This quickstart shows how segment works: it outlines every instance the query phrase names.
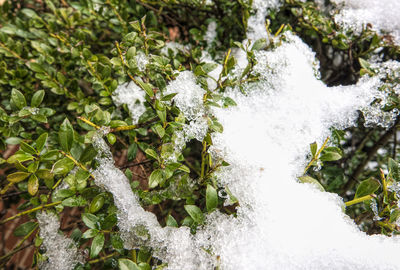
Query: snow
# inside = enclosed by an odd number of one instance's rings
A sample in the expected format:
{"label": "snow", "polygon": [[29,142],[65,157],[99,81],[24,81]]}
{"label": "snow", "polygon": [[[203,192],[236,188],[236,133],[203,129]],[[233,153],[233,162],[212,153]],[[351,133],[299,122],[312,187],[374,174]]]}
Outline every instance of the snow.
{"label": "snow", "polygon": [[398,14],[398,10],[400,9],[400,1],[394,0],[335,0],[334,3],[345,6],[341,9],[340,13],[335,16],[335,20],[346,28],[352,30],[356,33],[361,33],[362,29],[368,24],[371,24],[373,29],[383,34],[386,33],[393,35],[396,43],[399,44],[400,40],[400,22]]}
{"label": "snow", "polygon": [[79,263],[82,263],[83,259],[82,255],[78,251],[74,243],[71,239],[64,236],[58,232],[60,225],[57,215],[51,213],[47,213],[43,211],[37,213],[36,216],[39,223],[40,236],[43,240],[43,245],[46,250],[45,256],[49,259],[39,265],[40,269],[47,270],[59,269],[60,270],[70,270],[74,269],[75,265]]}
{"label": "snow", "polygon": [[[174,81],[170,82],[164,94],[178,93],[173,100],[189,123],[183,125],[182,131],[175,132],[176,152],[183,148],[189,137],[202,141],[207,129],[207,116],[214,115],[224,128],[223,133],[212,133],[213,145],[209,150],[215,160],[223,159],[231,165],[216,172],[214,176],[219,186],[228,188],[239,201],[236,218],[216,211],[206,216],[206,224],[198,228],[197,234],[191,234],[188,227],[174,228],[161,228],[155,216],[141,207],[138,197],[131,190],[128,179],[114,164],[109,148],[100,136],[95,140],[100,166],[93,172],[95,183],[113,194],[115,206],[119,209],[118,222],[125,248],[130,249],[144,245],[152,247],[154,256],[168,264],[167,269],[211,269],[218,267],[225,270],[246,269],[398,269],[400,245],[399,236],[388,237],[380,235],[366,236],[343,211],[344,203],[338,195],[318,190],[313,185],[300,183],[297,179],[302,173],[308,161],[309,144],[315,141],[320,145],[330,134],[331,126],[341,129],[355,125],[360,110],[364,112],[369,125],[382,123],[382,118],[375,109],[380,109],[382,104],[371,107],[371,102],[386,95],[379,90],[382,86],[383,75],[371,77],[364,75],[356,85],[328,87],[320,80],[318,62],[310,48],[290,33],[286,33],[286,41],[273,51],[261,51],[256,53],[257,64],[253,71],[260,74],[260,81],[244,85],[244,94],[238,89],[228,89],[224,94],[234,99],[238,106],[227,108],[215,108],[208,112],[203,105],[204,90],[196,82],[195,76],[189,71],[182,71]],[[254,40],[260,37],[267,38],[264,22],[267,9],[279,7],[280,1],[254,1],[255,14],[249,20],[248,38]],[[395,63],[386,62],[377,64],[380,71],[386,69],[391,72]],[[242,57],[241,66],[247,61]],[[390,118],[385,126],[392,124]]]}
{"label": "snow", "polygon": [[144,113],[146,109],[144,105],[145,99],[145,92],[138,86],[133,82],[128,82],[130,83],[125,83],[118,86],[114,92],[112,97],[113,101],[116,106],[120,106],[123,104],[127,104],[133,123],[133,124],[137,124],[140,116]]}

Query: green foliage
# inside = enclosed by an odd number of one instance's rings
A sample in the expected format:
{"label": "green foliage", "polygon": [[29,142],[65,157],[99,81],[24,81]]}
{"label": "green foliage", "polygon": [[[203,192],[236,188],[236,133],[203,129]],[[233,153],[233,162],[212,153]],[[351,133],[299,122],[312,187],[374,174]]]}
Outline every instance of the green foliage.
{"label": "green foliage", "polygon": [[[177,93],[165,94],[166,87],[181,71],[190,70],[195,74],[197,82],[206,92],[203,99],[205,108],[236,106],[235,101],[220,94],[228,88],[237,86],[243,91],[242,85],[246,82],[257,80],[258,76],[252,69],[256,63],[255,51],[272,49],[276,45],[261,39],[251,44],[237,42],[245,39],[247,20],[252,12],[251,1],[216,0],[213,5],[204,5],[203,1],[91,1],[87,0],[65,1],[29,1],[6,1],[0,8],[0,150],[4,157],[0,159],[1,195],[10,196],[22,215],[28,215],[30,220],[15,229],[14,236],[21,237],[35,235],[35,267],[43,256],[42,241],[37,233],[36,211],[48,210],[60,215],[68,208],[77,208],[80,217],[72,230],[71,237],[79,248],[89,250],[83,267],[88,270],[95,265],[107,268],[132,269],[161,269],[165,266],[152,256],[150,249],[145,246],[129,251],[124,249],[117,224],[117,211],[112,195],[94,184],[92,173],[99,165],[95,158],[99,154],[94,145],[93,137],[103,131],[109,131],[106,137],[114,158],[129,180],[142,205],[153,211],[162,225],[173,227],[189,226],[192,232],[205,223],[205,214],[218,210],[235,216],[234,206],[239,203],[227,187],[218,186],[212,175],[217,169],[228,164],[222,160],[213,160],[207,151],[212,145],[212,133],[223,132],[223,126],[214,118],[207,115],[208,130],[203,142],[189,142],[177,155],[176,161],[170,160],[177,134],[188,120],[172,100]],[[370,150],[384,132],[380,129],[365,129],[360,126],[350,131],[359,148],[354,150],[342,131],[332,130],[331,144],[319,146],[315,143],[310,145],[310,161],[299,181],[315,185],[319,190],[340,193],[348,200],[371,195],[365,202],[347,208],[347,212],[354,218],[362,216],[364,211],[370,214],[372,201],[376,202],[378,221],[369,216],[363,227],[372,234],[378,227],[384,234],[399,233],[396,222],[400,214],[397,192],[388,190],[388,186],[400,181],[397,145],[381,147],[395,152],[389,160],[387,155],[377,155],[378,167],[387,168],[388,172],[383,178],[377,170],[364,170],[355,179],[367,179],[354,186],[345,189],[349,174],[353,174],[366,155],[364,145]],[[366,60],[376,48],[383,48],[385,57],[398,58],[398,49],[367,28],[360,36],[342,32],[333,22],[332,16],[319,10],[313,2],[287,0],[280,11],[270,13],[268,31],[275,34],[291,29],[316,49],[322,68],[323,80],[330,85],[352,83],[362,74],[375,74]],[[126,105],[117,108],[111,96],[119,85],[133,81],[145,94],[145,111],[140,117],[138,123],[134,123]],[[332,76],[332,61],[324,51],[331,47],[335,53],[351,53],[352,57],[337,67],[339,76]],[[239,74],[235,73],[237,62],[231,49],[236,47],[245,51],[249,63]],[[176,38],[169,37],[169,30],[178,29],[180,42],[189,45],[190,49],[166,49],[166,44]],[[204,39],[204,34],[210,21],[217,22],[216,41],[209,45]],[[210,74],[219,64],[223,65],[214,89],[209,89]],[[206,63],[202,61],[202,51],[207,51],[219,63]],[[394,93],[387,110],[400,108],[400,101]],[[136,59],[140,54],[149,58],[149,64],[143,69]],[[396,82],[399,78],[386,78],[387,85]],[[235,203],[232,208],[224,206],[224,200]]]}

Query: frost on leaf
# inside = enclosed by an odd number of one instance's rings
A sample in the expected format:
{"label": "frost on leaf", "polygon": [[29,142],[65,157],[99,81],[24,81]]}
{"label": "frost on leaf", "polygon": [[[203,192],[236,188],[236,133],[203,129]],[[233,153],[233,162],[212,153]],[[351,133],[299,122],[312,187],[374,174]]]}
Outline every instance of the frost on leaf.
{"label": "frost on leaf", "polygon": [[398,45],[400,41],[400,20],[398,15],[398,11],[400,8],[400,2],[396,0],[336,0],[332,2],[336,2],[339,6],[344,5],[340,12],[340,13],[335,16],[336,21],[347,29],[353,31],[357,34],[361,33],[364,26],[371,25],[373,29],[381,33],[388,33],[394,36],[395,41]]}
{"label": "frost on leaf", "polygon": [[83,261],[83,257],[78,251],[74,243],[71,239],[66,237],[59,233],[59,229],[60,225],[58,218],[55,214],[48,213],[44,212],[38,212],[36,216],[38,220],[39,224],[40,232],[40,236],[43,240],[43,246],[46,252],[45,252],[44,256],[48,258],[47,261],[43,262],[39,265],[40,269],[47,270],[59,269],[62,270],[72,270],[79,263]]}
{"label": "frost on leaf", "polygon": [[140,116],[144,113],[146,109],[143,103],[145,102],[145,92],[138,86],[133,82],[128,82],[130,83],[125,83],[118,86],[118,87],[114,92],[112,97],[115,105],[119,106],[123,104],[127,104],[133,123],[136,124],[138,121]]}

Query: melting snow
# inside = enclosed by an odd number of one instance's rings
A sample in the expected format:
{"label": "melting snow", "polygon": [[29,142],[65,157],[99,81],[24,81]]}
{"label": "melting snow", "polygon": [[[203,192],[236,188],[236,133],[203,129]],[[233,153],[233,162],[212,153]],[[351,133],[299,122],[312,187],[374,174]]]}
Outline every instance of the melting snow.
{"label": "melting snow", "polygon": [[48,213],[44,212],[38,212],[36,216],[38,220],[39,224],[40,232],[40,236],[43,240],[43,245],[47,251],[44,255],[48,257],[48,261],[44,262],[40,265],[40,269],[47,270],[52,270],[56,269],[63,270],[72,270],[78,262],[82,262],[82,256],[78,252],[77,248],[72,240],[64,236],[58,232],[60,225],[58,218],[55,214]]}
{"label": "melting snow", "polygon": [[374,30],[383,33],[388,33],[393,35],[396,43],[400,43],[400,22],[398,12],[400,9],[400,1],[394,0],[334,0],[338,4],[342,4],[345,6],[335,18],[336,21],[341,24],[359,34],[367,24],[371,24]]}
{"label": "melting snow", "polygon": [[133,123],[135,125],[138,121],[140,116],[144,113],[146,109],[144,105],[145,99],[145,92],[138,86],[133,82],[129,82],[118,86],[114,92],[112,98],[115,104],[115,105],[119,106],[126,103],[130,112]]}

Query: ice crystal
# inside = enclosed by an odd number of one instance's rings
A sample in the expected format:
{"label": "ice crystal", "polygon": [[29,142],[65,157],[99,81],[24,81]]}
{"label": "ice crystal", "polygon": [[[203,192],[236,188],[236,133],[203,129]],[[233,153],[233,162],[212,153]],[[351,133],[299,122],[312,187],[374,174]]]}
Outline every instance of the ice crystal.
{"label": "ice crystal", "polygon": [[141,72],[145,71],[146,67],[146,66],[149,62],[148,58],[143,52],[139,51],[136,56],[135,56],[138,68]]}
{"label": "ice crystal", "polygon": [[400,43],[400,21],[398,15],[398,11],[400,8],[400,2],[396,0],[335,0],[336,3],[344,6],[340,13],[335,16],[335,20],[346,28],[352,30],[356,33],[361,33],[362,29],[368,25],[371,25],[373,29],[381,33],[388,33],[393,35],[396,43]]}
{"label": "ice crystal", "polygon": [[36,216],[38,220],[40,231],[40,236],[43,240],[43,245],[46,251],[45,255],[48,259],[48,260],[40,264],[40,269],[47,270],[52,270],[56,269],[63,270],[72,270],[78,263],[82,262],[83,258],[81,254],[78,251],[74,243],[71,239],[64,236],[58,232],[59,230],[60,224],[56,215],[51,213],[47,213],[43,211],[44,212],[38,212]]}
{"label": "ice crystal", "polygon": [[123,104],[127,105],[133,122],[135,125],[138,121],[140,116],[144,113],[146,109],[143,103],[145,102],[145,92],[138,86],[133,82],[128,82],[130,83],[125,83],[118,86],[114,92],[112,97],[115,105],[119,106]]}

